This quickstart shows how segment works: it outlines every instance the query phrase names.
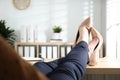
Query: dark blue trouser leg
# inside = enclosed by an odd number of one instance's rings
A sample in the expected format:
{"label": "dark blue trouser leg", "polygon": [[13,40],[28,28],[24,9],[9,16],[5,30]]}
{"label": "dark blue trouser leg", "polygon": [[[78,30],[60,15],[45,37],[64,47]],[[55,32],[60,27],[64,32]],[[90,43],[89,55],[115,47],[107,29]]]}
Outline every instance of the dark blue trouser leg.
{"label": "dark blue trouser leg", "polygon": [[81,80],[83,76],[86,69],[86,67],[88,60],[88,46],[86,42],[82,41],[80,43],[75,46],[65,58],[51,62],[47,63],[36,63],[35,66],[41,71],[45,74],[49,76],[48,77],[52,80]]}
{"label": "dark blue trouser leg", "polygon": [[61,64],[59,64],[59,66],[55,68],[56,69],[47,76],[52,80],[80,80],[82,79],[84,74],[86,70],[86,66],[88,61],[88,46],[86,42],[82,41],[80,43],[75,46],[65,58],[64,61],[61,62]]}
{"label": "dark blue trouser leg", "polygon": [[35,63],[34,66],[41,72],[45,75],[47,75],[51,72],[57,67],[58,67],[59,63],[60,65],[63,60],[64,62],[64,58],[61,58],[53,61],[47,62],[41,62],[43,61]]}
{"label": "dark blue trouser leg", "polygon": [[59,60],[62,60],[60,59],[57,60],[49,62],[38,62],[33,65],[41,72],[45,75],[47,75],[55,69],[58,65]]}
{"label": "dark blue trouser leg", "polygon": [[53,61],[47,62],[41,62],[43,61],[35,63],[34,66],[41,72],[45,75],[47,75],[55,69],[64,59],[65,58],[61,58]]}

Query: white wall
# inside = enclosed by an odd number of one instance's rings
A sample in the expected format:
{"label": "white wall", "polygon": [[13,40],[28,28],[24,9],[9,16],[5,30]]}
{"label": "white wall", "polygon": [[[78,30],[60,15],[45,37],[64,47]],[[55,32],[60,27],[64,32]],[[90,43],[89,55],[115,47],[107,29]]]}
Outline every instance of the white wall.
{"label": "white wall", "polygon": [[39,27],[40,29],[40,31],[44,31],[48,39],[47,40],[48,42],[51,37],[52,33],[52,27],[55,25],[61,25],[64,31],[62,32],[62,36],[64,39],[64,41],[73,41],[75,37],[77,30],[80,24],[83,19],[88,16],[92,16],[93,17],[93,21],[94,27],[98,29],[98,31],[102,32],[101,23],[102,23],[101,20],[102,20],[101,17],[102,13],[101,12],[101,0],[31,0],[31,2],[30,7],[24,10],[17,10],[13,5],[13,4],[12,0],[0,0],[0,19],[2,19],[6,20],[8,26],[16,30],[16,32],[18,36],[18,42],[19,40],[19,32],[21,27],[27,26],[34,27],[34,28]]}

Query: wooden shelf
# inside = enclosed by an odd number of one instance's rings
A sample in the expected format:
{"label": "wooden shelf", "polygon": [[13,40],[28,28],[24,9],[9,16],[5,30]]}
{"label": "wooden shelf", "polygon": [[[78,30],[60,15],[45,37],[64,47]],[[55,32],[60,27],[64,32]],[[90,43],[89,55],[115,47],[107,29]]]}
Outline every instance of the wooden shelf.
{"label": "wooden shelf", "polygon": [[[25,48],[25,47],[29,47],[27,48],[33,47],[34,48],[34,52],[32,54],[36,55],[35,56],[35,58],[31,58],[30,56],[30,58],[28,57],[26,58],[26,56],[22,55],[22,57],[23,57],[27,59],[28,60],[32,60],[30,59],[34,60],[32,59],[37,60],[36,58],[39,58],[40,60],[42,53],[43,55],[42,50],[43,48],[41,47],[44,47],[44,51],[43,49],[44,52],[45,50],[44,55],[47,57],[43,57],[41,58],[45,61],[49,61],[57,59],[63,57],[68,53],[68,49],[66,48],[69,48],[69,52],[71,50],[73,43],[61,42],[53,42],[43,43],[45,42],[39,43],[41,42],[37,43],[39,42],[35,43],[27,43],[23,42],[25,43],[21,42],[23,43],[19,42],[16,42],[15,45],[15,49],[19,54],[20,53],[24,54]],[[19,48],[22,47],[23,49],[22,53],[21,51],[19,52]],[[48,53],[49,54],[53,55],[51,56],[53,57],[49,57]],[[58,56],[54,57],[54,54]],[[61,49],[65,49],[63,50],[61,52]],[[51,50],[49,51],[47,53],[47,50]],[[29,52],[27,54],[31,55],[29,53]],[[29,48],[28,52],[30,50]],[[57,50],[54,50],[55,49]]]}

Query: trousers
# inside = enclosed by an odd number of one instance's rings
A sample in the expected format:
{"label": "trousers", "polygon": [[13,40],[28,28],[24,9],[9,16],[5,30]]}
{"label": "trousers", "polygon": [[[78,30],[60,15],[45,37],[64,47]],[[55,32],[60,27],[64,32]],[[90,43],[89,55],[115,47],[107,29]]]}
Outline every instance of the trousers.
{"label": "trousers", "polygon": [[72,48],[70,52],[64,57],[50,62],[38,62],[33,65],[41,72],[45,75],[51,80],[82,80],[83,77],[85,73],[87,64],[89,62],[88,51],[89,51],[88,48],[88,44],[84,41],[80,41],[82,42],[79,42],[76,46]]}

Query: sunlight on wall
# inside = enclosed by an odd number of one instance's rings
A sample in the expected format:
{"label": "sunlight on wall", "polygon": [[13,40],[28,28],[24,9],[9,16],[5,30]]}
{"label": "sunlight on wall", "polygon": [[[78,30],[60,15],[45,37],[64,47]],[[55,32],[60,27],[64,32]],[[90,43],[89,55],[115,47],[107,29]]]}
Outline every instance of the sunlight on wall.
{"label": "sunlight on wall", "polygon": [[[60,25],[63,29],[62,33],[61,34],[61,38],[62,38],[64,42],[68,41],[68,37],[67,36],[69,35],[68,28],[69,28],[68,23],[69,25],[68,20],[68,11],[69,13],[68,4],[69,4],[68,0],[50,0],[52,1],[44,0],[40,0],[40,3],[39,3],[36,1],[34,1],[31,5],[32,7],[30,9],[26,10],[22,13],[19,13],[17,18],[17,22],[18,24],[16,25],[22,25],[18,28],[21,28],[22,26],[26,27],[25,26],[29,28],[30,27],[31,27],[35,28],[35,32],[38,31],[40,32],[36,33],[34,33],[39,35],[42,34],[44,32],[46,36],[48,42],[51,39],[52,35],[52,29],[54,25]],[[83,15],[81,19],[82,20],[83,20],[89,16],[93,19],[91,20],[95,19],[93,18],[94,14],[94,2],[93,0],[87,1],[89,0],[86,0],[82,3],[84,7],[83,8],[83,12],[81,14],[75,15],[78,16]],[[76,12],[71,12],[74,14],[69,16],[74,16]],[[82,6],[80,9],[82,10]],[[42,38],[41,36],[41,38],[40,41]],[[74,4],[73,6],[75,6]],[[80,7],[79,5],[78,7]],[[76,20],[77,22],[77,19]]]}
{"label": "sunlight on wall", "polygon": [[67,30],[68,24],[67,26],[68,22],[68,15],[67,17],[68,13],[68,4],[67,0],[54,0],[50,1],[50,25],[52,29],[55,25],[60,26],[64,29],[63,30],[61,33],[61,37],[65,43],[66,40],[67,42]]}
{"label": "sunlight on wall", "polygon": [[[55,25],[60,25],[63,29],[62,33],[61,34],[64,41],[68,41],[69,42],[74,41],[76,33],[80,24],[86,17],[91,16],[92,18],[92,20],[95,24],[95,26],[100,32],[101,28],[101,17],[97,15],[101,15],[101,0],[65,0],[31,0],[30,6],[27,9],[23,10],[19,10],[15,8],[12,2],[12,0],[1,0],[0,7],[0,17],[1,19],[5,19],[7,23],[11,28],[15,29],[16,33],[18,37],[17,36],[17,41],[20,41],[20,30],[24,27],[30,28],[28,27],[34,28],[35,32],[39,32],[33,34],[40,34],[42,37],[43,32],[44,33],[47,39],[48,42],[52,36],[52,27]],[[42,39],[44,37],[40,38]]]}
{"label": "sunlight on wall", "polygon": [[[84,10],[83,15],[83,19],[85,19],[90,16],[93,20],[94,13],[94,9],[93,11],[94,7],[94,1],[92,0],[88,0],[90,1],[85,1],[84,4]],[[92,22],[93,22],[93,21],[92,20]]]}
{"label": "sunlight on wall", "polygon": [[[84,9],[83,16],[83,20],[90,16],[91,18],[91,24],[95,24],[93,23],[94,17],[94,1],[92,0],[88,1],[85,1],[84,4]],[[92,37],[91,36],[90,34],[90,41]]]}
{"label": "sunlight on wall", "polygon": [[[43,38],[42,35],[42,33],[44,33],[47,39],[47,41],[49,41],[51,37],[53,31],[52,30],[53,26],[58,25],[60,25],[63,29],[62,33],[61,33],[63,41],[67,41],[66,35],[67,33],[67,29],[66,31],[67,27],[67,0],[50,0],[52,1],[44,0],[40,0],[39,3],[36,1],[35,1],[30,5],[32,6],[30,10],[26,10],[24,13],[20,13],[18,16],[18,25],[21,25],[20,28],[24,27],[22,26],[29,28],[29,27],[33,27],[35,30],[35,34],[39,35],[37,36],[39,39],[39,41]],[[30,12],[31,11],[33,12]],[[40,38],[41,36],[41,39]]]}

